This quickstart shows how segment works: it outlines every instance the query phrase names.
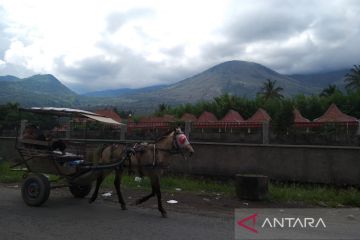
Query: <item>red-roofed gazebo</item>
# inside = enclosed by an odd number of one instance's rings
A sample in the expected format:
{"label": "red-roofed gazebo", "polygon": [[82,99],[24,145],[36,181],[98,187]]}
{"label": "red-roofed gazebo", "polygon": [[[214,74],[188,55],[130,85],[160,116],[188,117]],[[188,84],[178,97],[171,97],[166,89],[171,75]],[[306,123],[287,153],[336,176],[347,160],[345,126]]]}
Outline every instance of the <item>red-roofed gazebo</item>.
{"label": "red-roofed gazebo", "polygon": [[218,121],[215,115],[214,114],[210,112],[204,111],[199,117],[197,121],[198,122],[216,122]]}
{"label": "red-roofed gazebo", "polygon": [[271,118],[265,110],[261,108],[260,108],[253,114],[254,115],[245,121],[250,122],[254,122],[258,123],[261,122],[259,123],[267,122],[271,121]]}
{"label": "red-roofed gazebo", "polygon": [[220,120],[223,122],[243,122],[244,120],[243,118],[238,112],[233,110],[229,110],[227,114]]}
{"label": "red-roofed gazebo", "polygon": [[294,123],[296,124],[309,123],[310,121],[310,120],[302,116],[302,115],[298,109],[294,109],[293,113],[294,115]]}
{"label": "red-roofed gazebo", "polygon": [[324,123],[327,122],[332,122],[351,123],[356,123],[359,121],[354,117],[350,116],[341,112],[335,104],[331,104],[330,106],[324,114],[320,117],[314,120],[314,122]]}
{"label": "red-roofed gazebo", "polygon": [[192,114],[188,113],[184,113],[181,118],[180,120],[187,122],[196,122],[197,120],[196,116]]}

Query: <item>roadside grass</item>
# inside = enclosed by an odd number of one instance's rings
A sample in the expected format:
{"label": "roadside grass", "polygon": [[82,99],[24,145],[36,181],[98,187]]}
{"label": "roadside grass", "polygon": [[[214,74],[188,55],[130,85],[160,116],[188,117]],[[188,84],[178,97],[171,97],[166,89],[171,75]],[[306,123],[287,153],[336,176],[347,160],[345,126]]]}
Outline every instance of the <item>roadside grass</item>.
{"label": "roadside grass", "polygon": [[[161,176],[160,178],[161,190],[168,192],[176,192],[179,188],[183,191],[187,192],[204,193],[218,193],[228,195],[232,195],[234,191],[233,182],[223,182],[205,179],[199,179],[191,177],[185,176]],[[130,188],[134,188],[145,189],[150,190],[150,179],[146,177],[141,180],[141,182],[135,182],[135,176],[124,175],[122,179],[123,185]],[[115,176],[111,175],[104,180],[104,186],[109,187],[113,187],[114,177]]]}
{"label": "roadside grass", "polygon": [[279,183],[275,184],[270,184],[269,189],[270,194],[269,199],[270,201],[279,202],[285,202],[290,203],[301,202],[318,206],[325,207],[338,207],[349,206],[360,207],[360,190],[353,187],[342,187],[344,188],[330,186],[318,185],[313,185],[295,184],[297,183],[289,184],[284,184]]}
{"label": "roadside grass", "polygon": [[[269,186],[269,193],[268,202],[283,203],[303,203],[309,205],[324,207],[341,207],[345,206],[360,207],[360,190],[352,187],[336,187],[323,185],[305,184],[299,184],[271,183]],[[172,193],[178,191],[175,189],[180,188],[182,192],[188,192],[200,194],[222,194],[229,197],[235,197],[235,189],[233,181],[218,181],[200,178],[196,178],[188,176],[174,176],[166,175],[161,177],[160,182],[162,191],[168,192]],[[0,163],[0,183],[11,183],[22,181],[23,172],[11,171],[7,162]],[[125,173],[122,179],[122,183],[125,187],[135,189],[150,190],[150,180],[146,177],[140,182],[134,181],[135,176],[130,176]],[[114,176],[112,173],[103,181],[103,186],[109,188],[113,188]]]}
{"label": "roadside grass", "polygon": [[0,164],[0,183],[9,183],[18,182],[22,180],[23,172],[19,171],[11,171],[10,169],[10,165],[8,162],[4,162]]}

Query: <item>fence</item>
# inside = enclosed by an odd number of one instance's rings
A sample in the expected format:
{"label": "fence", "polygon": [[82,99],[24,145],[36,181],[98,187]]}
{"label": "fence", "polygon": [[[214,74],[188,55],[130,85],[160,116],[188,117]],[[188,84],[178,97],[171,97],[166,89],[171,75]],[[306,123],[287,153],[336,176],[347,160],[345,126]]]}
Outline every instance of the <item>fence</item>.
{"label": "fence", "polygon": [[126,139],[140,139],[155,140],[167,131],[178,124],[182,125],[190,139],[194,141],[232,142],[243,143],[263,143],[307,145],[339,145],[358,146],[360,142],[359,139],[359,128],[358,123],[348,123],[344,122],[330,123],[298,123],[286,129],[281,126],[277,126],[269,123],[229,122],[196,122],[192,123],[188,122],[149,122],[137,124],[133,123],[127,125]]}
{"label": "fence", "polygon": [[[185,160],[180,156],[171,156],[175,159],[173,159],[170,171],[174,173],[218,177],[234,177],[236,173],[251,174],[263,174],[269,176],[269,179],[283,181],[293,181],[305,183],[319,183],[341,185],[351,185],[360,186],[360,162],[359,158],[360,152],[360,147],[345,147],[293,145],[249,144],[227,143],[215,143],[193,142],[192,144],[195,150],[195,154],[190,158]],[[0,158],[6,160],[11,160],[19,157],[14,147],[14,138],[0,138]],[[114,140],[88,139],[87,140],[73,139],[73,141],[82,143],[86,142],[85,146],[90,147],[106,142],[111,143],[126,143],[127,141]]]}

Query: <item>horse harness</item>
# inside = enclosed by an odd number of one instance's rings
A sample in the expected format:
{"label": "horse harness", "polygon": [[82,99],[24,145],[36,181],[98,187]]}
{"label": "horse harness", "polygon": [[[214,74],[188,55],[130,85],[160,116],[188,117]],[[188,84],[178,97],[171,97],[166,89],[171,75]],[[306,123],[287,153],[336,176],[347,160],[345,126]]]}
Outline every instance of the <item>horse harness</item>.
{"label": "horse harness", "polygon": [[[151,168],[162,168],[164,167],[159,166],[158,162],[157,153],[160,151],[165,152],[171,155],[180,154],[185,158],[184,154],[179,145],[176,138],[178,134],[184,134],[181,132],[179,133],[175,133],[172,140],[172,147],[169,149],[164,148],[160,148],[156,146],[156,143],[153,144],[153,150],[152,148],[153,155],[153,159],[152,164],[145,165],[142,167]],[[142,153],[146,151],[147,143],[136,143],[132,146],[127,145],[123,151],[123,156],[121,160],[122,164],[123,163],[127,160],[129,163],[129,172],[131,168],[131,156],[135,155],[137,153]],[[120,146],[117,144],[113,144],[111,147],[111,157],[113,154],[113,152]]]}

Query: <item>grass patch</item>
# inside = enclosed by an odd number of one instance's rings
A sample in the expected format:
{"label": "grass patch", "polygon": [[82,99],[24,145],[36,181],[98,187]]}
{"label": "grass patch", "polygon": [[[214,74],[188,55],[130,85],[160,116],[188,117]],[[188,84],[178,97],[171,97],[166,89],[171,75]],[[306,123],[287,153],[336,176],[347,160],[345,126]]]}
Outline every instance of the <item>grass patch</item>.
{"label": "grass patch", "polygon": [[281,202],[303,202],[309,204],[321,206],[326,207],[338,207],[343,205],[360,207],[360,190],[352,187],[346,188],[339,188],[330,186],[314,185],[290,184],[270,184],[269,188],[270,196],[270,201]]}
{"label": "grass patch", "polygon": [[[161,190],[168,192],[175,192],[177,188],[181,188],[182,191],[189,192],[193,192],[200,193],[198,192],[211,193],[215,193],[234,194],[234,188],[232,182],[223,183],[225,182],[217,182],[212,180],[202,179],[198,179],[190,177],[182,176],[161,176],[160,178]],[[148,177],[143,178],[141,182],[134,181],[135,176],[124,175],[122,179],[122,184],[127,187],[133,188],[146,189],[150,190],[150,181]],[[114,180],[114,175],[109,175],[104,181],[103,185],[107,187],[112,187]]]}
{"label": "grass patch", "polygon": [[[325,207],[332,207],[347,206],[360,207],[360,190],[356,188],[341,188],[329,186],[316,185],[310,184],[306,185],[302,184],[291,184],[271,183],[269,186],[269,196],[268,201],[280,203],[302,203]],[[176,192],[176,188],[181,188],[182,192],[205,193],[220,193],[229,196],[235,196],[235,189],[233,181],[222,182],[206,179],[197,178],[185,176],[160,176],[161,190],[168,192]],[[22,181],[23,172],[19,171],[11,171],[9,162],[4,162],[0,164],[0,183],[13,183]],[[150,190],[150,181],[148,178],[144,178],[141,182],[134,181],[134,176],[124,175],[122,179],[122,184],[126,187],[130,188]],[[110,174],[103,182],[103,186],[111,188],[113,187],[114,175]]]}
{"label": "grass patch", "polygon": [[8,162],[4,162],[0,164],[0,183],[7,183],[18,182],[22,180],[23,172],[21,171],[11,171],[10,169],[10,165]]}

